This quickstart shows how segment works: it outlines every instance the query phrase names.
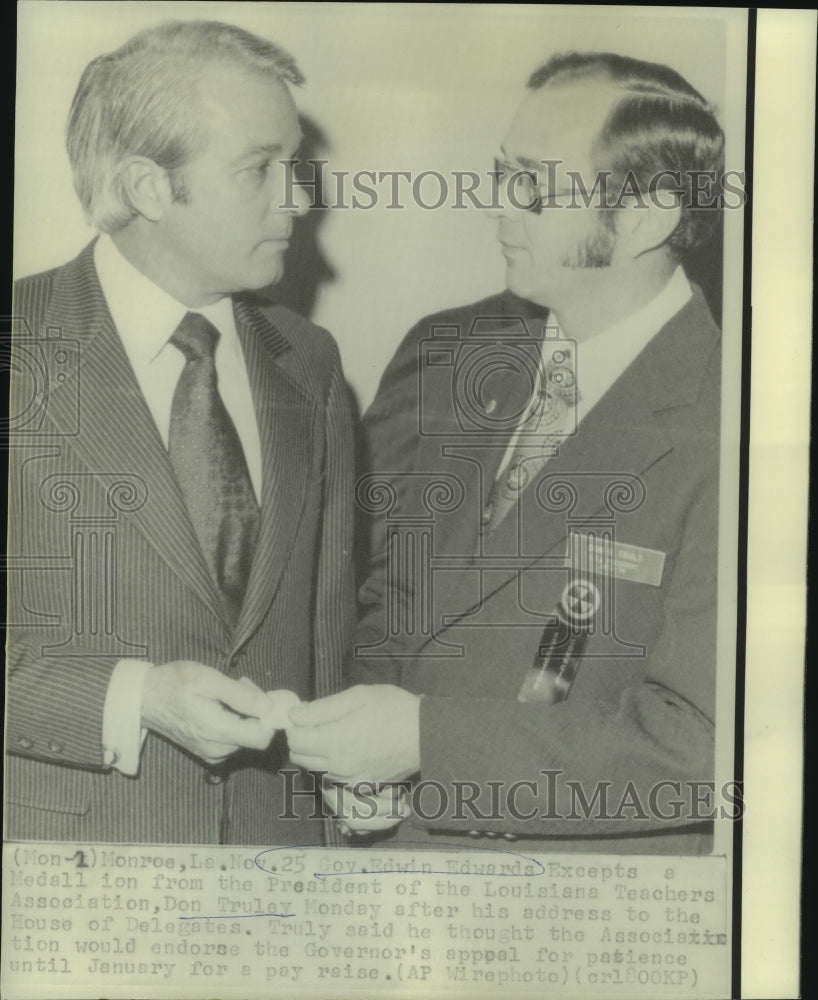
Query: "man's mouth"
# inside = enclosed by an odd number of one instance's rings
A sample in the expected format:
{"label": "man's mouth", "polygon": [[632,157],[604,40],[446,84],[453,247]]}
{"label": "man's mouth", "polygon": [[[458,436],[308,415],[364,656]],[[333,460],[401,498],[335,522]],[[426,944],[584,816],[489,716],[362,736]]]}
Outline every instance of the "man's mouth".
{"label": "man's mouth", "polygon": [[289,234],[282,236],[276,236],[268,237],[260,242],[259,246],[262,247],[267,246],[273,248],[284,249],[289,246],[290,238]]}
{"label": "man's mouth", "polygon": [[289,241],[292,235],[292,226],[285,231],[279,234],[274,234],[267,237],[263,242],[280,243]]}

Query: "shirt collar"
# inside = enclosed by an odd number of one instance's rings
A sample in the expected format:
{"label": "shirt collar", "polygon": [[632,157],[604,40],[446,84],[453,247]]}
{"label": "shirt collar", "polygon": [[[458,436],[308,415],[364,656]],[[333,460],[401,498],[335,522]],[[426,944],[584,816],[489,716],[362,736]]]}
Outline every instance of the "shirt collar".
{"label": "shirt collar", "polygon": [[[641,309],[577,346],[576,374],[581,412],[586,412],[594,406],[656,334],[679,312],[692,296],[692,289],[682,267],[678,266],[664,288]],[[564,336],[560,330],[558,337]]]}
{"label": "shirt collar", "polygon": [[601,334],[586,343],[593,344],[598,341],[638,342],[643,346],[685,305],[692,295],[692,290],[682,266],[678,265],[670,279],[660,292],[637,312],[613,325]]}
{"label": "shirt collar", "polygon": [[133,369],[137,371],[147,369],[164,348],[184,315],[190,310],[200,313],[216,326],[222,336],[220,343],[235,351],[238,345],[231,298],[227,295],[213,304],[192,310],[171,296],[149,279],[123,256],[109,235],[103,233],[96,242],[94,256],[98,277],[116,328]]}

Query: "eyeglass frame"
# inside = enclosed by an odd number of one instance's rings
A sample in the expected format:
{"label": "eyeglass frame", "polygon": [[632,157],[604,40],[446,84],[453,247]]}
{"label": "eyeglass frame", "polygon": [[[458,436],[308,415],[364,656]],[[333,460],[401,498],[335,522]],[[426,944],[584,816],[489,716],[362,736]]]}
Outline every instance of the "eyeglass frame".
{"label": "eyeglass frame", "polygon": [[[536,171],[526,167],[516,167],[512,164],[495,156],[492,174],[498,187],[505,181],[514,208],[540,214],[545,207],[563,207],[552,200],[569,194],[574,199],[576,192],[572,189],[544,193]],[[533,198],[531,202],[527,204],[519,203],[513,193],[515,189],[511,185],[516,183],[521,179],[527,179],[531,186]]]}

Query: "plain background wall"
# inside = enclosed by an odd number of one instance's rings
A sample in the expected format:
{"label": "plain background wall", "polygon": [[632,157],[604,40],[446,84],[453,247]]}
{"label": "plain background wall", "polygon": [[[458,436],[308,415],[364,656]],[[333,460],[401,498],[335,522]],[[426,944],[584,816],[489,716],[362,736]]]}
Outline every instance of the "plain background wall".
{"label": "plain background wall", "polygon": [[[63,140],[65,118],[80,74],[92,57],[117,47],[139,29],[169,19],[202,17],[229,21],[276,41],[295,55],[308,80],[295,99],[321,141],[316,150],[332,170],[437,170],[451,181],[454,170],[488,171],[531,72],[552,53],[566,48],[613,51],[670,64],[721,109],[726,99],[724,12],[642,8],[584,8],[581,13],[557,6],[376,4],[102,3],[24,2],[19,8],[19,55],[16,140],[15,277],[68,261],[91,237],[73,191]],[[370,401],[382,371],[403,334],[421,316],[439,308],[475,300],[503,287],[504,268],[488,213],[471,208],[426,210],[413,205],[405,192],[403,210],[388,210],[386,196],[371,210],[346,209],[311,213],[290,251],[280,297],[332,331],[340,345],[347,375],[363,408]],[[422,195],[431,202],[438,189],[433,181]]]}

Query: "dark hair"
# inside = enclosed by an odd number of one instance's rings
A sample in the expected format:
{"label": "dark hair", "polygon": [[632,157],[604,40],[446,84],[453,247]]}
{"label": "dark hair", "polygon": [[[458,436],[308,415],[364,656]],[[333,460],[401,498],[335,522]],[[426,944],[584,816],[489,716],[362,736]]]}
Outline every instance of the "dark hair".
{"label": "dark hair", "polygon": [[[677,192],[682,210],[680,222],[667,244],[675,251],[686,251],[705,241],[715,225],[721,205],[724,135],[711,105],[682,76],[669,67],[611,53],[588,53],[568,52],[555,55],[532,74],[527,84],[531,90],[585,81],[607,82],[622,94],[614,104],[591,149],[596,170],[611,171],[611,181],[621,190],[627,179],[635,179],[640,193],[646,197],[653,189]],[[671,171],[679,177],[664,176],[656,182],[660,174]]]}

